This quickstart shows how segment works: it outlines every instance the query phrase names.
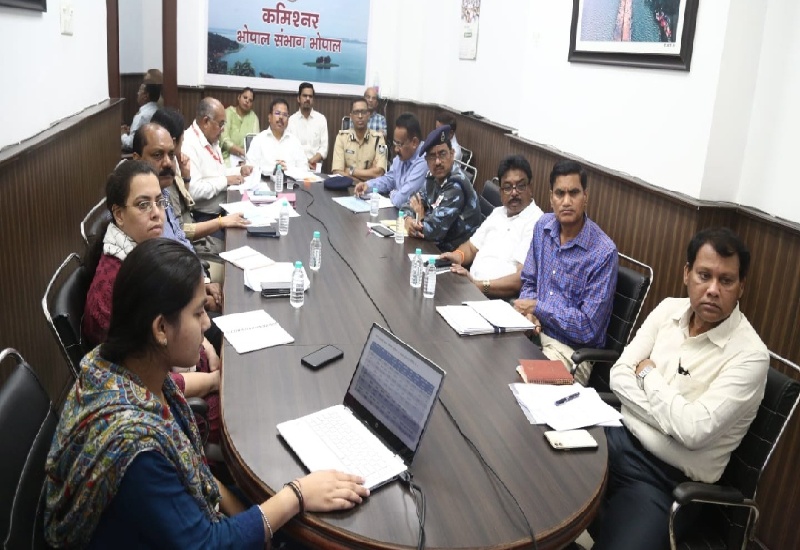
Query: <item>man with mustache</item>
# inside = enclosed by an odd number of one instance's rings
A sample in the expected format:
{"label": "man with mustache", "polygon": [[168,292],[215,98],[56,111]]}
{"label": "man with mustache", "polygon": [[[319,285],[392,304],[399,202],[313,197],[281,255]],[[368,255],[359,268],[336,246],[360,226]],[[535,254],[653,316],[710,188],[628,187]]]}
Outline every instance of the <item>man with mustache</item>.
{"label": "man with mustache", "polygon": [[[751,255],[743,242],[728,227],[701,230],[690,240],[682,278],[688,292],[687,298],[666,298],[650,314],[611,370],[610,387],[621,401],[624,427],[606,428],[609,471],[608,490],[591,530],[595,550],[646,548],[668,548],[668,527],[674,487],[687,480],[714,484],[722,474],[733,450],[737,448],[755,417],[764,392],[769,363],[768,350],[737,304],[743,293]],[[699,509],[688,505],[676,515],[675,529],[678,539],[690,530]]]}
{"label": "man with mustache", "polygon": [[262,173],[272,173],[279,163],[284,171],[288,169],[308,170],[308,162],[301,143],[299,139],[287,131],[289,116],[289,110],[288,103],[285,99],[277,98],[270,103],[268,114],[269,127],[260,133],[252,140],[248,153],[248,159],[261,168]]}
{"label": "man with mustache", "polygon": [[313,109],[315,92],[312,84],[308,82],[300,83],[297,101],[300,109],[289,118],[287,131],[297,137],[303,146],[307,160],[309,170],[315,171],[317,162],[322,162],[327,156],[328,150],[328,129],[326,117],[321,113]]}
{"label": "man with mustache", "polygon": [[469,180],[460,168],[454,168],[454,160],[452,146],[448,137],[450,130],[449,126],[443,126],[432,131],[420,149],[420,156],[424,155],[428,165],[429,173],[419,193],[412,195],[410,199],[402,208],[405,214],[405,229],[408,236],[434,241],[442,252],[453,251],[472,236],[482,220],[477,194]]}
{"label": "man with mustache", "polygon": [[531,185],[532,172],[529,162],[519,154],[504,158],[497,169],[502,205],[495,208],[488,218],[484,221],[470,239],[452,252],[443,253],[441,257],[452,261],[451,272],[467,277],[480,290],[490,298],[513,298],[519,293],[521,285],[520,273],[529,248],[535,223],[544,214],[533,200]]}
{"label": "man with mustache", "polygon": [[[550,359],[562,361],[569,371],[572,366],[571,357],[574,349],[585,347],[604,348],[606,332],[610,320],[617,277],[618,258],[615,244],[586,214],[588,199],[586,173],[581,165],[571,160],[559,160],[550,173],[550,200],[553,212],[542,215],[534,228],[530,249],[521,273],[522,289],[514,307],[536,325],[534,333],[540,337],[543,353]],[[576,380],[585,385],[591,372],[591,364],[582,363],[575,375]]]}
{"label": "man with mustache", "polygon": [[339,131],[335,141],[331,169],[333,174],[351,177],[354,183],[365,181],[382,176],[386,171],[388,163],[388,153],[386,144],[383,134],[372,130],[368,126],[369,111],[366,100],[362,98],[356,98],[351,101],[351,129]]}

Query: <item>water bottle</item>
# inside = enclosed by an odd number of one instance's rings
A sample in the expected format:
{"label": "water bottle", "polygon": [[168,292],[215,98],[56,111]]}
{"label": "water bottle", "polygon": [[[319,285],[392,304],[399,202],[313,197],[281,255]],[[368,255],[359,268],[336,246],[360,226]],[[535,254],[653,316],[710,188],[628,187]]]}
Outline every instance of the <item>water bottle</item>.
{"label": "water bottle", "polygon": [[430,258],[425,274],[425,279],[424,283],[423,296],[426,298],[433,298],[435,293],[436,283],[436,271],[435,260],[434,258]]}
{"label": "water bottle", "polygon": [[291,283],[290,302],[293,308],[299,308],[303,306],[304,302],[304,282],[305,284],[304,272],[301,261],[296,261]]}
{"label": "water bottle", "polygon": [[284,186],[284,176],[282,166],[278,164],[275,171],[274,178],[274,191],[277,193],[282,193]]}
{"label": "water bottle", "polygon": [[377,188],[373,188],[372,193],[370,200],[370,216],[374,218],[378,216],[379,212],[379,204],[380,196],[377,190]]}
{"label": "water bottle", "polygon": [[423,274],[423,263],[421,253],[421,249],[417,248],[414,256],[412,260],[410,275],[410,286],[414,288],[419,288],[422,286]]}
{"label": "water bottle", "polygon": [[318,271],[321,266],[321,244],[320,235],[319,231],[314,231],[312,239],[310,245],[310,257],[309,266],[312,271]]}
{"label": "water bottle", "polygon": [[395,231],[395,242],[399,244],[404,244],[404,235],[405,231],[404,224],[404,214],[403,210],[399,210]]}
{"label": "water bottle", "polygon": [[289,206],[287,201],[283,199],[281,206],[279,217],[279,235],[284,236],[288,235],[289,229]]}

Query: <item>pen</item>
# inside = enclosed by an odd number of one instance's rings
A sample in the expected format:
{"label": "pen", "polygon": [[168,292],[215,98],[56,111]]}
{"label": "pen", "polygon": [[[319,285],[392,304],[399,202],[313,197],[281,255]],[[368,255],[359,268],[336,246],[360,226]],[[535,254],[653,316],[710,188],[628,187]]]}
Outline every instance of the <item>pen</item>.
{"label": "pen", "polygon": [[578,397],[581,393],[577,392],[555,401],[555,405],[558,406],[566,403]]}

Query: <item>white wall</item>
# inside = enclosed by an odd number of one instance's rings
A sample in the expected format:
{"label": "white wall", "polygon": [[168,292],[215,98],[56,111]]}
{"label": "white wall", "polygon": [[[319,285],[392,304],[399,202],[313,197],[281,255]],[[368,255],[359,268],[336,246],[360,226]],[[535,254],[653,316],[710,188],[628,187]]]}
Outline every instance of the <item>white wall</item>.
{"label": "white wall", "polygon": [[162,25],[162,0],[118,0],[120,53],[120,74],[143,73],[152,68],[163,70]]}
{"label": "white wall", "polygon": [[60,120],[108,98],[106,11],[104,0],[85,0],[74,3],[74,36],[61,35],[58,2],[50,0],[48,13],[0,7],[0,71],[3,81],[1,101],[5,108],[0,126],[0,148],[17,143],[35,135]]}
{"label": "white wall", "polygon": [[740,191],[737,202],[754,206],[779,217],[800,222],[800,186],[797,182],[798,172],[798,153],[800,149],[800,70],[800,36],[797,32],[797,23],[800,17],[800,4],[795,0],[770,0],[767,7],[762,45],[750,126],[741,174]]}

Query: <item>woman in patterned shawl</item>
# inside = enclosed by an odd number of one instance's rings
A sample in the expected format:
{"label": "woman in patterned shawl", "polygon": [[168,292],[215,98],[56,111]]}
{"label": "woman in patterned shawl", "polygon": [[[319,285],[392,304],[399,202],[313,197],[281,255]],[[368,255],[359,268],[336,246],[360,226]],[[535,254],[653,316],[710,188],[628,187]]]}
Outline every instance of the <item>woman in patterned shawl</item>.
{"label": "woman in patterned shawl", "polygon": [[291,482],[264,503],[247,507],[213,477],[206,463],[199,434],[184,397],[168,374],[172,366],[190,366],[198,361],[201,339],[210,322],[204,308],[205,296],[201,264],[197,257],[176,241],[158,238],[145,241],[128,253],[114,284],[112,317],[106,341],[82,359],[80,376],[69,393],[47,461],[45,531],[48,542],[55,547],[84,548],[264,548],[274,532],[299,512],[349,509],[368,495],[361,478],[333,471],[317,472]]}

